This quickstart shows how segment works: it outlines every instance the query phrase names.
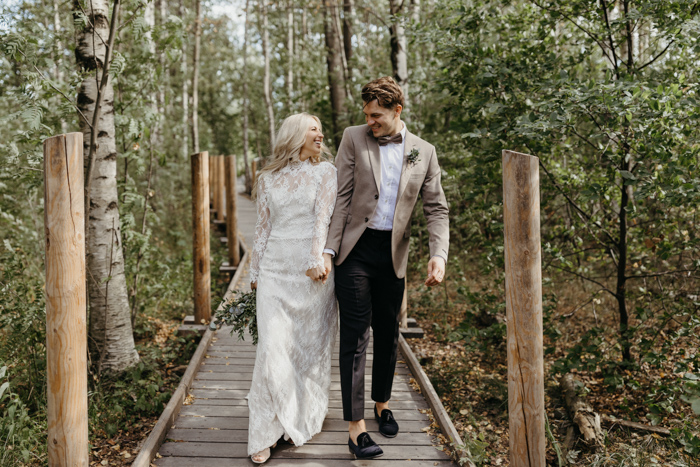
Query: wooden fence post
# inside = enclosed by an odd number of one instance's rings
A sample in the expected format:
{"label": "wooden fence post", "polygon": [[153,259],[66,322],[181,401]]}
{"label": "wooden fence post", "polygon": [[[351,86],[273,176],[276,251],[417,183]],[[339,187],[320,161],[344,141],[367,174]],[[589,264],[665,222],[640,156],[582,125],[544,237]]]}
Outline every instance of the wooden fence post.
{"label": "wooden fence post", "polygon": [[238,266],[240,261],[240,253],[238,235],[237,210],[237,199],[236,178],[237,174],[236,161],[236,156],[230,155],[225,157],[225,183],[226,193],[227,225],[227,234],[228,250],[229,266]]}
{"label": "wooden fence post", "polygon": [[257,173],[257,159],[253,159],[251,162],[251,177],[252,185],[255,185]]}
{"label": "wooden fence post", "polygon": [[208,177],[209,175],[208,181],[210,189],[209,192],[209,200],[212,211],[216,209],[216,203],[214,193],[214,188],[216,177],[215,171],[216,169],[216,165],[212,163],[208,165]]}
{"label": "wooden fence post", "polygon": [[191,155],[192,189],[193,223],[194,297],[194,315],[196,324],[205,324],[211,319],[211,289],[210,266],[210,225],[208,199],[209,201],[209,186],[208,182],[209,164],[208,151]]}
{"label": "wooden fence post", "polygon": [[217,221],[222,222],[225,220],[226,211],[225,186],[225,177],[224,160],[225,156],[216,156],[217,172],[217,186],[216,193],[218,208],[216,214]]}
{"label": "wooden fence post", "polygon": [[48,459],[48,466],[89,466],[88,435],[86,282],[83,153],[83,133],[70,133],[49,138],[44,141],[45,227],[46,306]]}
{"label": "wooden fence post", "polygon": [[540,467],[545,465],[545,425],[542,305],[541,274],[540,207],[538,158],[528,155],[505,150],[502,154],[503,172],[504,207],[505,285],[506,294],[509,416],[510,446],[510,466],[515,467]]}

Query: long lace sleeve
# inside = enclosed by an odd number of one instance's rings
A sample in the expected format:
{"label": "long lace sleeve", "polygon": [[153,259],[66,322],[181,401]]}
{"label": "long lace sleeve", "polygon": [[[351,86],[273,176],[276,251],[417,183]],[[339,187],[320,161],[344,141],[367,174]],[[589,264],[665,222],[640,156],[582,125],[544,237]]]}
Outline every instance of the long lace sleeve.
{"label": "long lace sleeve", "polygon": [[323,259],[322,254],[326,243],[330,221],[334,210],[337,193],[337,170],[331,163],[322,163],[320,168],[321,174],[317,188],[314,212],[315,217],[312,240],[312,246],[307,269],[319,266],[323,268]]}
{"label": "long lace sleeve", "polygon": [[249,274],[251,282],[257,282],[259,273],[259,266],[265,251],[271,230],[270,213],[267,197],[267,191],[264,180],[264,176],[259,178],[257,192],[257,221],[255,231],[255,237],[251,260],[250,270]]}

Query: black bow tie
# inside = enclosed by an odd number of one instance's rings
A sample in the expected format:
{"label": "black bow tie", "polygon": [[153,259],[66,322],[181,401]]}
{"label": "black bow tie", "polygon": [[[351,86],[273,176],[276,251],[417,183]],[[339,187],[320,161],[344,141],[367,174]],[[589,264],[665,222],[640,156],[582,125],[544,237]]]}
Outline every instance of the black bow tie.
{"label": "black bow tie", "polygon": [[377,138],[378,143],[380,146],[384,146],[391,143],[392,144],[400,144],[403,142],[403,138],[401,133],[400,133],[390,136],[381,136]]}

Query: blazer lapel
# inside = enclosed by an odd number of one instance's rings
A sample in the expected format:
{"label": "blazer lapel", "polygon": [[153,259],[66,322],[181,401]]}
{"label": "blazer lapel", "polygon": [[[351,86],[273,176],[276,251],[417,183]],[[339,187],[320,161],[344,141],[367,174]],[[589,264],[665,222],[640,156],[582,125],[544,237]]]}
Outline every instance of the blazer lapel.
{"label": "blazer lapel", "polygon": [[372,170],[378,193],[380,191],[381,177],[381,159],[379,147],[377,140],[374,137],[368,127],[368,130],[365,135],[369,155],[371,170]]}
{"label": "blazer lapel", "polygon": [[410,178],[411,170],[412,166],[408,164],[407,156],[415,146],[415,136],[406,129],[406,134],[404,148],[404,155],[402,163],[402,168],[397,196],[397,205],[406,187]]}

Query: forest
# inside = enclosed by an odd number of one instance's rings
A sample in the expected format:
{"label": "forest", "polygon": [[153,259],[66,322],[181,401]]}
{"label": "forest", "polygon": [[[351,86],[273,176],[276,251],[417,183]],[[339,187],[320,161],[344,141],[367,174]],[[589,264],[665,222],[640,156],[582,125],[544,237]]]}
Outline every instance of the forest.
{"label": "forest", "polygon": [[[263,164],[280,123],[288,115],[304,111],[320,117],[327,144],[335,154],[345,127],[364,124],[360,89],[379,76],[393,76],[407,95],[403,119],[410,130],[436,146],[450,212],[450,253],[445,284],[432,290],[423,285],[428,255],[428,231],[419,205],[413,217],[408,277],[408,312],[427,334],[410,342],[465,444],[443,449],[469,453],[474,465],[509,465],[502,150],[516,151],[539,157],[547,463],[556,466],[700,466],[700,6],[700,1],[680,0],[3,0],[0,6],[0,426],[0,465],[47,465],[46,336],[43,140],[56,135],[80,131],[84,137],[87,222],[88,383],[91,465],[130,465],[179,381],[198,341],[174,332],[193,306],[190,154],[236,155],[239,175],[250,193],[253,160]],[[566,384],[597,418],[600,430],[591,438],[580,432],[567,405]],[[212,307],[221,297],[222,279],[213,273]],[[226,252],[212,248],[212,263],[221,261]]]}

